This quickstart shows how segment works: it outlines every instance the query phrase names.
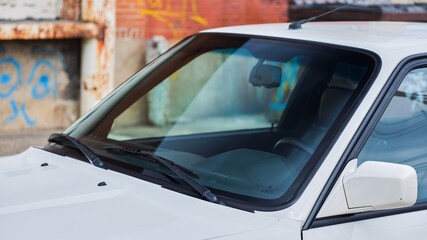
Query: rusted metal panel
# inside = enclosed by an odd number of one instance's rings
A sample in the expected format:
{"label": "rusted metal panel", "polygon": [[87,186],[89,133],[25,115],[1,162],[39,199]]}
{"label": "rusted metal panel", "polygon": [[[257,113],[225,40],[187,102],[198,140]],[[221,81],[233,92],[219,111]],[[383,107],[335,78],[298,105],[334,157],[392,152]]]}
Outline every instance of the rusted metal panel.
{"label": "rusted metal panel", "polygon": [[[54,127],[63,128],[76,119],[80,109],[80,114],[84,113],[95,103],[112,90],[114,71],[115,23],[115,0],[60,0],[63,4],[63,9],[59,11],[60,20],[38,21],[5,21],[0,24],[0,40],[26,40],[24,41],[6,41],[0,42],[0,107],[0,131],[16,131]],[[65,45],[47,44],[45,48],[39,46],[48,42],[68,43],[72,42],[74,47],[71,54],[73,58],[73,64],[68,64],[69,52],[62,54],[61,48]],[[20,42],[21,46],[34,42],[38,43],[36,48],[28,48],[22,47],[23,53],[18,52],[15,42]],[[46,40],[55,39],[61,41],[31,41],[34,40]],[[77,99],[80,93],[80,107]],[[78,54],[80,49],[82,55]],[[75,62],[80,57],[80,61]]]}
{"label": "rusted metal panel", "polygon": [[85,22],[67,21],[19,21],[17,22],[3,22],[0,26],[0,40],[20,40],[39,39],[56,39],[79,38],[92,38],[100,36],[100,29],[98,25],[94,23]]}
{"label": "rusted metal panel", "polygon": [[77,21],[80,19],[81,9],[81,1],[79,0],[62,0],[63,2],[63,7],[62,7],[60,19],[63,20],[68,20]]}
{"label": "rusted metal panel", "polygon": [[115,0],[82,0],[82,20],[95,23],[100,30],[97,39],[84,39],[82,43],[81,76],[81,102],[80,111],[82,115],[89,110],[93,105],[112,90],[114,83],[114,59],[115,37]]}

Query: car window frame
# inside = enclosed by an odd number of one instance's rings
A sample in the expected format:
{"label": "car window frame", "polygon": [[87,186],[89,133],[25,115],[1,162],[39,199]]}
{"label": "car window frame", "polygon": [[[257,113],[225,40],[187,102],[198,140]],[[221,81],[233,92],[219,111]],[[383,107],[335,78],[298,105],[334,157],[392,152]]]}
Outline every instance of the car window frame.
{"label": "car window frame", "polygon": [[427,203],[419,203],[409,207],[387,210],[382,210],[335,216],[317,219],[316,217],[321,208],[347,163],[353,159],[357,158],[362,149],[380,120],[400,85],[409,72],[416,69],[427,67],[427,53],[422,53],[409,56],[404,59],[399,63],[386,82],[358,129],[354,135],[324,187],[306,221],[303,226],[303,230],[329,226],[346,223],[400,214],[423,210],[427,210]]}
{"label": "car window frame", "polygon": [[[382,61],[378,54],[368,49],[359,48],[353,46],[339,45],[331,43],[271,36],[261,36],[253,34],[217,33],[206,32],[193,35],[182,41],[185,41],[199,35],[218,35],[232,37],[250,37],[268,40],[284,41],[293,44],[303,44],[307,46],[313,45],[319,48],[332,48],[338,51],[350,51],[358,54],[362,54],[372,59],[374,65],[371,73],[361,88],[357,90],[357,94],[353,93],[351,97],[340,113],[337,117],[338,120],[332,125],[302,171],[296,180],[297,184],[294,183],[288,190],[295,194],[289,196],[285,193],[282,197],[275,200],[254,200],[251,198],[249,202],[246,197],[241,200],[233,199],[234,205],[238,208],[269,212],[282,210],[294,204],[300,197],[324,161],[329,152],[335,144],[344,128],[351,118],[364,97],[367,93],[377,76],[382,65]],[[106,129],[96,130],[94,125],[90,131],[78,131],[79,120],[64,132],[78,138],[88,135],[88,132],[96,133],[97,136],[100,130],[102,133]],[[140,78],[137,73],[129,80],[133,81],[123,85],[126,89],[136,85]],[[144,81],[144,88],[150,88],[150,86],[158,83],[158,81]],[[119,99],[121,97],[116,94],[110,94],[107,98]],[[166,54],[172,50],[179,49],[183,47],[179,45],[166,52]],[[93,111],[84,116],[84,118],[94,113]],[[148,78],[152,72],[143,75]],[[110,115],[112,109],[108,108]],[[157,59],[152,62],[157,63]],[[137,94],[132,91],[131,94]],[[283,121],[279,121],[279,125]]]}

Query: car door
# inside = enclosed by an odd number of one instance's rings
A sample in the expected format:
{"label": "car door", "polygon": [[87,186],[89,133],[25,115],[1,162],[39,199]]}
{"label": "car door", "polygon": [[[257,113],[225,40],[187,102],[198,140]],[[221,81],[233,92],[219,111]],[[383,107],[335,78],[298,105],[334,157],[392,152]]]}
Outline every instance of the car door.
{"label": "car door", "polygon": [[[427,233],[427,90],[427,59],[419,58],[405,63],[399,72],[395,73],[393,79],[387,84],[387,88],[378,99],[358,133],[357,140],[350,148],[348,156],[343,156],[343,163],[341,169],[336,171],[336,176],[332,176],[328,186],[324,190],[323,197],[320,197],[316,206],[304,227],[302,237],[307,240],[314,240],[325,239],[329,240],[340,239],[386,239],[390,240],[399,239],[427,239]],[[414,168],[417,174],[418,186],[418,193],[416,202],[413,206],[386,210],[373,210],[356,213],[341,214],[319,218],[319,213],[332,188],[336,184],[339,172],[345,167],[348,162],[357,158],[357,166],[367,161],[375,161],[395,163],[408,165]]]}

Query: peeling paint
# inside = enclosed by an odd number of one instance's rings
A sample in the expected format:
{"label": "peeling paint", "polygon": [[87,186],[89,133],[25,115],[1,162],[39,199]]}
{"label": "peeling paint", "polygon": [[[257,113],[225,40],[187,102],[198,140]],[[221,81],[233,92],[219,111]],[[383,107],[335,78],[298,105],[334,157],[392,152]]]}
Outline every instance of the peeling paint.
{"label": "peeling paint", "polygon": [[[0,24],[0,40],[34,40],[57,39],[69,39],[81,45],[81,58],[80,67],[72,66],[69,70],[69,67],[63,57],[58,57],[56,49],[52,51],[48,49],[48,54],[39,49],[32,49],[32,55],[28,53],[29,59],[22,58],[20,54],[16,58],[22,68],[16,73],[24,76],[19,85],[13,86],[13,80],[19,79],[14,72],[7,72],[14,62],[7,62],[1,66],[5,69],[0,69],[0,94],[4,95],[0,102],[0,131],[18,130],[29,129],[29,127],[44,128],[49,127],[64,127],[74,120],[79,112],[76,99],[78,92],[74,91],[62,91],[71,87],[80,89],[80,114],[84,113],[96,102],[108,94],[112,90],[114,78],[115,16],[115,0],[22,0],[21,3],[28,2],[27,6],[41,6],[46,3],[54,1],[58,5],[51,6],[56,15],[52,18],[45,17],[35,18],[29,16],[36,12],[30,12],[28,16],[11,21],[5,21]],[[68,80],[60,86],[49,85],[59,78]],[[80,74],[77,68],[81,67],[80,81],[68,73],[71,68],[73,74]],[[4,49],[0,45],[0,60],[5,58],[4,53],[11,49]],[[11,10],[24,14],[23,9],[10,5]],[[62,101],[55,105],[50,104],[53,99]],[[59,74],[57,78],[47,74],[51,72]],[[28,19],[47,19],[47,21],[33,21]],[[52,113],[62,116],[60,117],[52,118]],[[79,58],[78,48],[74,55]],[[33,68],[37,69],[37,73],[32,74]],[[39,112],[34,109],[41,107]],[[13,15],[10,11],[5,14]],[[30,89],[28,97],[27,87]],[[14,94],[9,94],[9,90]]]}
{"label": "peeling paint", "polygon": [[80,11],[81,5],[81,1],[79,0],[61,0],[63,1],[63,5],[61,13],[60,19],[64,20],[68,20],[77,21],[80,19],[81,9]]}
{"label": "peeling paint", "polygon": [[103,98],[112,90],[114,81],[114,58],[115,36],[115,0],[82,0],[82,20],[95,23],[98,27],[98,34],[96,39],[84,39],[82,52],[83,51],[81,79],[83,84],[81,90],[81,106],[80,111],[82,115],[89,110],[93,104]]}
{"label": "peeling paint", "polygon": [[16,40],[23,39],[21,40],[38,39],[56,39],[79,38],[93,38],[98,36],[100,32],[98,26],[94,23],[89,23],[66,21],[46,21],[41,22],[29,21],[24,21],[20,22],[5,22],[0,25],[0,40]]}

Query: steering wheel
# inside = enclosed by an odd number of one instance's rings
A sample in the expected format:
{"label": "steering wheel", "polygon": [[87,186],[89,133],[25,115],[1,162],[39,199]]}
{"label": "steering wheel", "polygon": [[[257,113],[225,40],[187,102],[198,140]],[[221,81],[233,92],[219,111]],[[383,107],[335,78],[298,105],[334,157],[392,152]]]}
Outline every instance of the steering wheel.
{"label": "steering wheel", "polygon": [[279,146],[283,144],[288,144],[296,147],[302,150],[311,155],[314,153],[314,149],[309,145],[297,139],[290,137],[286,137],[281,139],[274,145],[273,150],[276,150],[278,147]]}

